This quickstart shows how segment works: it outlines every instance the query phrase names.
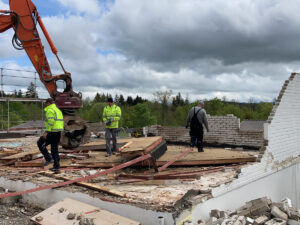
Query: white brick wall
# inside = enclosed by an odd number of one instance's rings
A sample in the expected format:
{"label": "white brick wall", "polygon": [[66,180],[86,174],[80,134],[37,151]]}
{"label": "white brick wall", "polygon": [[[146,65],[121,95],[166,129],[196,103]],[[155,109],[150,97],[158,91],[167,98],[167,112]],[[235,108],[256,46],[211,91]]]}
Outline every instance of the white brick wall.
{"label": "white brick wall", "polygon": [[264,135],[268,142],[260,163],[256,163],[253,165],[243,169],[241,173],[237,179],[229,185],[220,187],[213,189],[213,196],[217,196],[242,186],[283,169],[299,162],[300,148],[300,74],[292,74],[289,79],[284,84],[266,124],[265,125]]}

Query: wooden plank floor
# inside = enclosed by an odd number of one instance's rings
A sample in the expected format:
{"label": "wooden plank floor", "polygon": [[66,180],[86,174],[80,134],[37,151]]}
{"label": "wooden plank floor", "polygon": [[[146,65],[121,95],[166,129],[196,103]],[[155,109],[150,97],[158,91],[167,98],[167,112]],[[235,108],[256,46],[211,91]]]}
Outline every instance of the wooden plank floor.
{"label": "wooden plank floor", "polygon": [[[196,148],[195,149],[171,165],[199,165],[222,164],[235,163],[252,162],[256,162],[256,157],[246,152],[238,151],[225,150],[224,148],[204,148],[204,152],[198,152]],[[185,151],[189,147],[175,146],[170,146],[168,150],[162,157],[157,160],[157,166],[161,166],[177,156],[178,155]]]}

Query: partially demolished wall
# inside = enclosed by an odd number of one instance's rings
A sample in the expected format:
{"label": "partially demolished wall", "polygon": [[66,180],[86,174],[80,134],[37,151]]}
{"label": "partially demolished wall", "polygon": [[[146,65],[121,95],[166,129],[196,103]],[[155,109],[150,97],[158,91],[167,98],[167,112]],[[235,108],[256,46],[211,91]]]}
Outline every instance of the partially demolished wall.
{"label": "partially demolished wall", "polygon": [[[243,146],[259,148],[263,146],[264,139],[263,136],[263,131],[248,131],[240,130],[240,119],[230,113],[226,116],[207,116],[210,132],[205,131],[204,138],[204,142],[207,144],[220,145]],[[148,128],[148,132],[150,135],[161,136],[168,142],[179,143],[189,143],[190,141],[189,130],[182,127],[164,127],[156,125]]]}
{"label": "partially demolished wall", "polygon": [[300,201],[299,195],[300,175],[300,91],[300,74],[293,73],[290,77],[284,84],[271,113],[264,127],[265,149],[260,162],[247,167],[243,168],[238,178],[228,185],[222,185],[212,190],[212,194],[214,198],[202,204],[195,206],[189,217],[195,221],[206,216],[205,212],[214,208],[231,209],[238,207],[246,201],[264,196],[268,196],[276,201],[280,201],[283,197],[288,197],[292,199],[295,206],[299,209]]}

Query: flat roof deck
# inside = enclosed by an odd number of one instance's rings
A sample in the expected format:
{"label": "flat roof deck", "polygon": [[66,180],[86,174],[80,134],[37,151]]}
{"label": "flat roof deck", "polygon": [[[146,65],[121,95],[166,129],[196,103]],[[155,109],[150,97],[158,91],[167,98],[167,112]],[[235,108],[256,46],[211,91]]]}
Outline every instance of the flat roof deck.
{"label": "flat roof deck", "polygon": [[[135,160],[151,154],[165,144],[161,137],[135,138],[120,139],[118,148],[122,151],[110,157],[104,157],[105,151],[105,140],[96,140],[72,150],[60,149],[62,173],[57,175],[49,172],[48,168],[42,168],[43,159],[36,145],[37,137],[32,137],[0,140],[0,176],[10,180],[20,180],[34,183],[41,186],[69,181],[83,177],[94,176],[94,178],[57,188],[73,192],[83,192],[103,200],[132,204],[143,208],[161,211],[175,212],[178,208],[187,207],[193,201],[204,201],[211,198],[210,190],[215,187],[232,182],[238,175],[241,168],[256,161],[257,151],[238,151],[221,148],[204,148],[204,153],[198,153],[195,149],[187,151],[190,147],[178,145],[168,145],[167,152],[162,152],[162,156],[156,160],[149,158],[140,161]],[[163,169],[156,173],[154,166],[161,168],[173,159],[178,159]],[[138,162],[130,166],[119,169],[118,168],[133,160]],[[95,175],[108,169],[112,172],[99,176]]]}

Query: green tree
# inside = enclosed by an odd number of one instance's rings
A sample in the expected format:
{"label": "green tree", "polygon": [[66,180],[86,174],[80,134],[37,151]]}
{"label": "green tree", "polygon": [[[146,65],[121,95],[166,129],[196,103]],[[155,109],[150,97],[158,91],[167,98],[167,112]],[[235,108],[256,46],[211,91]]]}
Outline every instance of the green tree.
{"label": "green tree", "polygon": [[91,106],[91,108],[88,113],[88,120],[92,122],[100,122],[102,121],[102,117],[103,111],[104,108],[107,104],[103,102],[99,102],[94,104]]}
{"label": "green tree", "polygon": [[130,96],[128,96],[126,102],[129,106],[132,106],[133,104],[133,98]]}
{"label": "green tree", "polygon": [[147,104],[145,103],[138,103],[138,104],[130,108],[129,114],[126,115],[126,117],[125,126],[133,128],[143,128],[141,127],[152,125],[156,123],[156,120],[152,114],[151,116],[150,110]]}
{"label": "green tree", "polygon": [[94,103],[101,102],[102,99],[101,98],[100,94],[97,92],[95,96],[93,101]]}
{"label": "green tree", "polygon": [[38,95],[36,91],[36,88],[33,82],[31,82],[27,89],[26,94],[25,92],[25,97],[28,98],[38,98]]}
{"label": "green tree", "polygon": [[23,97],[23,93],[22,93],[21,89],[20,89],[17,94],[18,99],[19,98],[22,98]]}
{"label": "green tree", "polygon": [[123,95],[121,93],[119,99],[119,104],[123,106],[124,104],[125,106],[125,100]]}
{"label": "green tree", "polygon": [[168,90],[166,91],[158,91],[153,94],[157,102],[158,101],[162,105],[161,116],[162,120],[162,124],[163,126],[166,122],[166,116],[168,109],[168,104],[169,104],[172,93],[172,90]]}
{"label": "green tree", "polygon": [[208,114],[213,115],[218,115],[216,116],[224,115],[223,110],[224,104],[219,98],[215,98],[211,100],[205,104],[205,107]]}

